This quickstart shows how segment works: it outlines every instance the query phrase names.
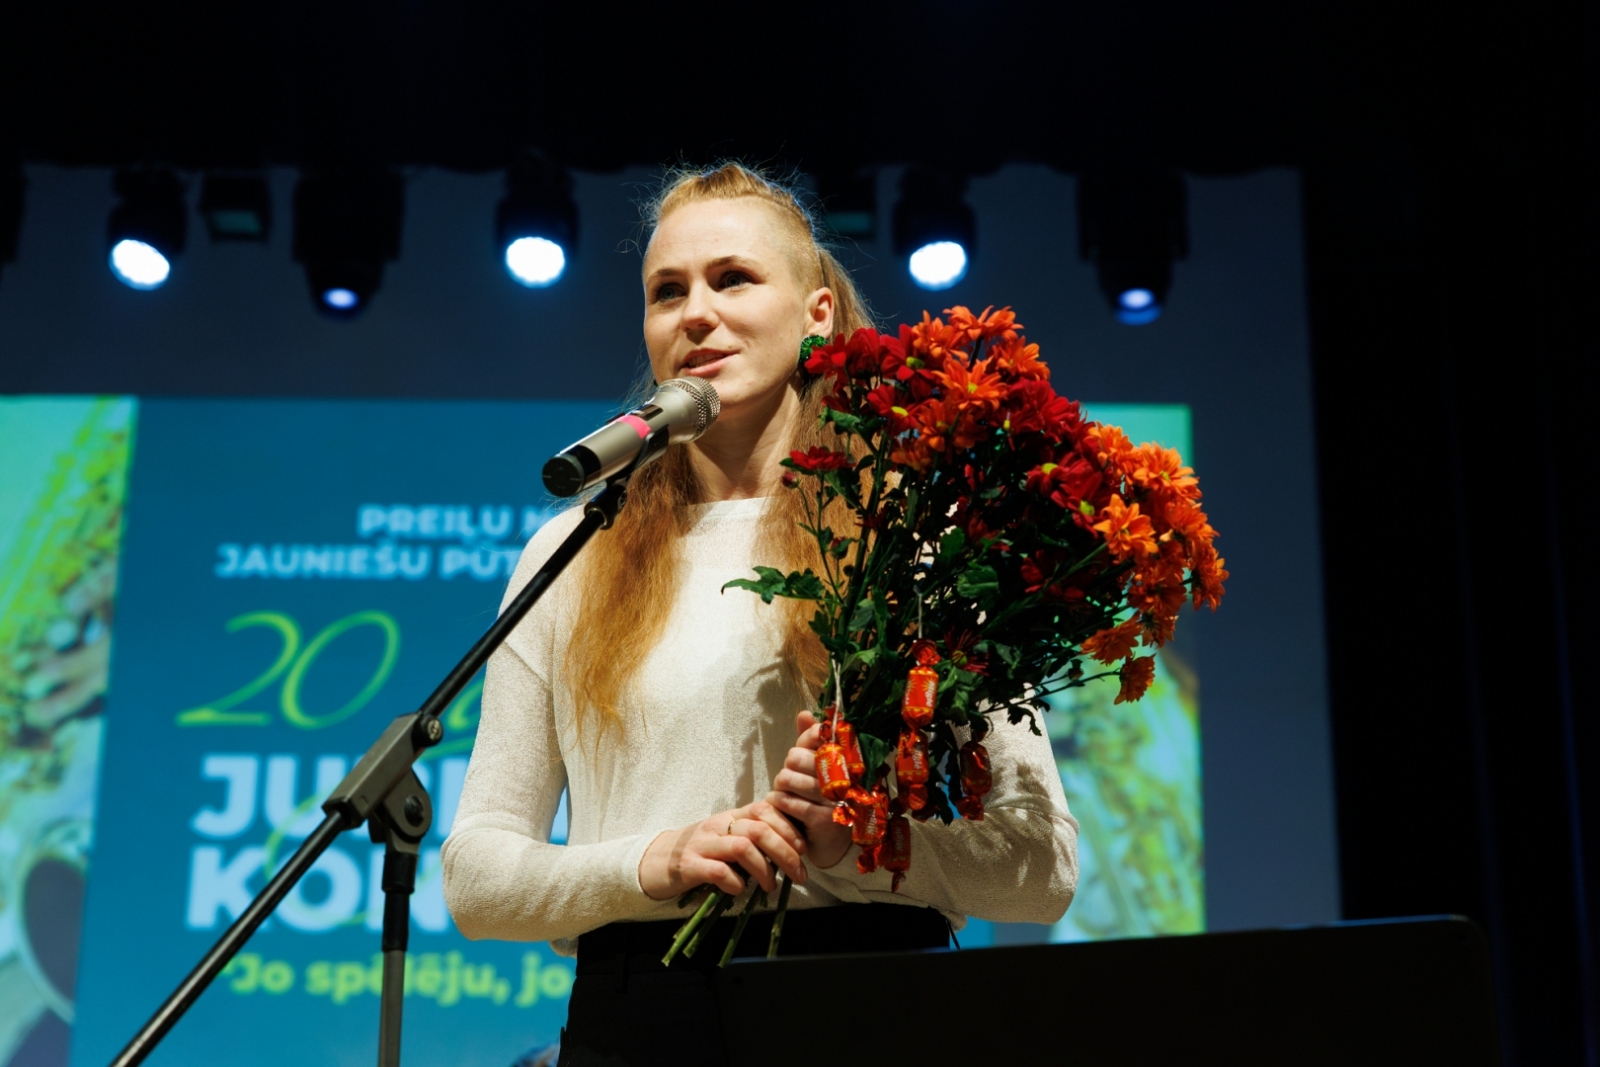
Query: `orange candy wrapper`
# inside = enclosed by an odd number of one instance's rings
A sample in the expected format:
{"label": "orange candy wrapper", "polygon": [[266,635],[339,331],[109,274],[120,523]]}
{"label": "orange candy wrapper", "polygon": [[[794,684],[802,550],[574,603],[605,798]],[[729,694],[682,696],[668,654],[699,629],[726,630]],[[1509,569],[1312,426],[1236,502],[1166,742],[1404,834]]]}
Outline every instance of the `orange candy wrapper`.
{"label": "orange candy wrapper", "polygon": [[825,798],[832,801],[843,801],[853,785],[844,747],[834,741],[821,745],[816,754],[816,775],[820,791]]}
{"label": "orange candy wrapper", "polygon": [[893,873],[891,890],[896,892],[910,867],[911,849],[911,836],[910,823],[903,814],[895,814],[890,819],[884,843],[880,848],[877,858],[883,869]]}

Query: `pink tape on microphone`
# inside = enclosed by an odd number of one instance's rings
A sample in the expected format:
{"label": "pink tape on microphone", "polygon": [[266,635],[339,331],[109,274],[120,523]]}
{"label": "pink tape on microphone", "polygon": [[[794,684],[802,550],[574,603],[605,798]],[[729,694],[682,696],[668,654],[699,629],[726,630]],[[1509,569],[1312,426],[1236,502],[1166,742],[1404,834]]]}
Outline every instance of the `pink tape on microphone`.
{"label": "pink tape on microphone", "polygon": [[644,420],[633,414],[625,414],[617,418],[617,422],[628,425],[636,431],[641,439],[647,439],[652,431],[649,424]]}

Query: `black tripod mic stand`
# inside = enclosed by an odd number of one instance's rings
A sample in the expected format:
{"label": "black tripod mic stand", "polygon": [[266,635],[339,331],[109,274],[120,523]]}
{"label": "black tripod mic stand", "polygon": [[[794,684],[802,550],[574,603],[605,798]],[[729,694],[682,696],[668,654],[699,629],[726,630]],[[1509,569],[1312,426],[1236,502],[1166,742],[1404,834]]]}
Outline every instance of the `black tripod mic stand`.
{"label": "black tripod mic stand", "polygon": [[110,1067],[138,1067],[340,833],[367,823],[372,841],[386,845],[381,884],[385,897],[382,937],[383,966],[380,1005],[379,1067],[398,1067],[411,894],[414,888],[420,843],[432,824],[432,803],[412,767],[424,751],[443,740],[441,716],[562,571],[598,530],[610,528],[625,503],[627,484],[637,469],[665,449],[665,428],[644,441],[633,464],[607,481],[604,489],[584,506],[582,520],[416,712],[397,717],[322,805],[326,816],[120,1053]]}

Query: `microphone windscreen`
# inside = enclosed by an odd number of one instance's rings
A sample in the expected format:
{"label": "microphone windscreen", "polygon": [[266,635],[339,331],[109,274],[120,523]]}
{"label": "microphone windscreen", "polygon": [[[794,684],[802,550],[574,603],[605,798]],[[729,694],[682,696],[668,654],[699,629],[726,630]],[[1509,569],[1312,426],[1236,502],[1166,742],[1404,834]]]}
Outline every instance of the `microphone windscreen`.
{"label": "microphone windscreen", "polygon": [[694,420],[694,431],[688,440],[698,439],[720,414],[720,399],[713,385],[706,380],[693,378],[675,378],[662,383],[657,392],[657,403],[665,399],[663,393],[670,390],[686,394],[691,403],[691,414]]}

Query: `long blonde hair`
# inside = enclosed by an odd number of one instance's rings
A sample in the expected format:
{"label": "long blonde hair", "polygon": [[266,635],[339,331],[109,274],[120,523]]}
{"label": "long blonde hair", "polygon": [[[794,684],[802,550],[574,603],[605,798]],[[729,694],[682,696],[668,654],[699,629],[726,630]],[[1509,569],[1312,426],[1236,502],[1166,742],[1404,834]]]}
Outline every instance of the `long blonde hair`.
{"label": "long blonde hair", "polygon": [[[626,504],[613,529],[590,543],[584,560],[582,597],[565,660],[565,676],[577,710],[580,735],[590,720],[598,721],[596,736],[624,724],[621,707],[644,660],[665,633],[684,567],[681,541],[694,522],[688,506],[703,502],[703,490],[691,466],[688,448],[677,447],[633,477]],[[834,333],[848,335],[873,321],[847,271],[817,239],[813,218],[790,189],[756,171],[734,162],[711,170],[672,170],[644,212],[650,236],[669,213],[691,203],[752,197],[770,206],[802,290],[830,289],[834,300]],[[763,525],[757,540],[757,559],[781,569],[821,569],[816,542],[798,526],[805,513],[800,492],[780,491],[763,512]],[[792,681],[817,692],[828,673],[827,655],[809,626],[814,604],[780,599],[771,609],[781,612],[782,662]],[[818,425],[826,383],[797,372],[793,383],[801,400],[790,448],[800,450],[824,443],[825,431]]]}

